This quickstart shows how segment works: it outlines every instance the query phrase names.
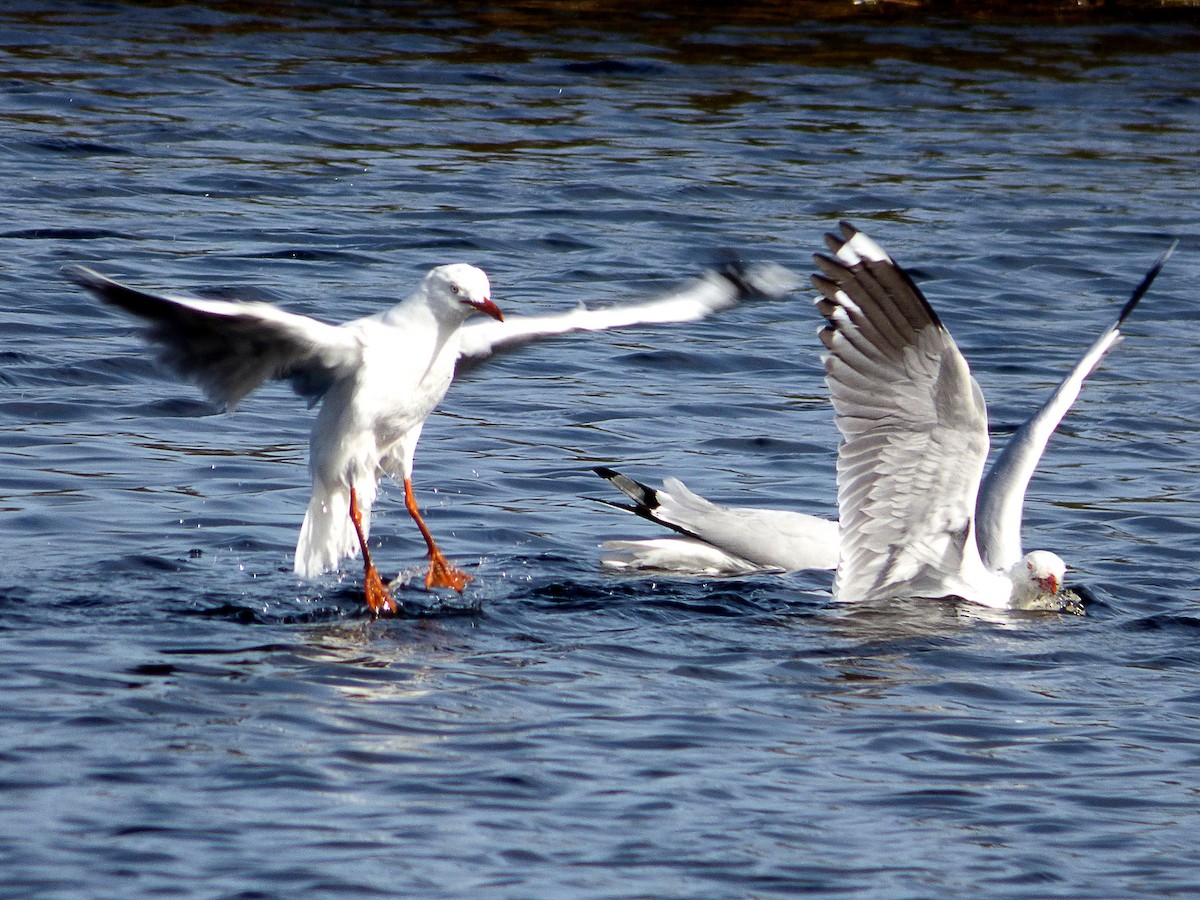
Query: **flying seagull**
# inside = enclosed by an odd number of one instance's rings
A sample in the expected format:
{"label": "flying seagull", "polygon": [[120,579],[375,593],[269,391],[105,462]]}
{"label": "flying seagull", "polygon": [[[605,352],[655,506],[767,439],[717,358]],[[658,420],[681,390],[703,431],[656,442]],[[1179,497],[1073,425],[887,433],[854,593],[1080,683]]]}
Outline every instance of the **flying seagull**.
{"label": "flying seagull", "polygon": [[[949,387],[950,382],[930,382],[929,347],[912,341],[937,341],[937,376],[944,361],[949,374],[965,361],[913,282],[872,240],[844,224],[842,236],[829,241],[836,258],[818,257],[821,308],[836,319],[823,334],[830,347],[829,366],[831,390],[843,399],[838,424],[858,439],[845,441],[839,459],[839,511],[844,518],[848,510],[859,526],[849,539],[860,568],[848,563],[849,575],[837,579],[840,599],[909,593],[902,580],[875,561],[884,583],[863,585],[864,560],[894,553],[896,565],[910,564],[928,548],[902,545],[920,519],[953,506],[959,527],[970,521],[971,541],[962,541],[961,556],[969,558],[972,545],[985,574],[1007,573],[1020,563],[1037,567],[1041,594],[1054,587],[1050,599],[1026,598],[1027,578],[1019,596],[1000,582],[995,594],[971,590],[967,599],[1003,606],[1061,605],[1062,576],[1050,554],[1036,553],[1024,560],[1019,537],[1025,489],[1051,435],[1078,395],[1082,383],[1121,337],[1120,329],[1175,247],[1160,258],[1113,321],[1041,407],[1011,438],[980,485],[977,477],[987,453],[986,413],[977,387],[968,372],[958,386],[970,395],[928,395],[933,386]],[[682,537],[605,542],[601,561],[610,568],[727,575],[760,572],[836,568],[838,558],[837,523],[809,517],[781,521],[781,511],[717,506],[690,492],[677,479],[666,479],[666,491],[656,491],[608,469],[596,471],[635,501],[631,510],[680,532]],[[919,474],[902,466],[919,469],[922,459],[915,451],[906,458],[900,447],[921,439],[919,409],[939,411],[950,400],[974,410],[973,425],[951,428],[949,420],[927,434],[942,439],[925,450],[944,452],[947,440],[974,443],[975,482],[961,474],[950,476],[957,498],[922,491]],[[882,369],[870,359],[886,351],[912,365],[925,358],[923,370]],[[886,316],[891,328],[873,329],[863,310]],[[920,327],[897,312],[911,307],[921,310]],[[940,475],[946,459],[928,454],[929,469]],[[900,381],[882,386],[873,381],[882,370]],[[917,589],[946,593],[943,587]]]}
{"label": "flying seagull", "polygon": [[[261,302],[236,302],[139,291],[81,265],[63,269],[68,279],[146,322],[145,338],[158,348],[161,361],[197,383],[211,400],[229,409],[268,379],[284,379],[311,405],[321,404],[310,438],[310,470],[314,489],[295,549],[295,573],[311,578],[337,566],[342,559],[363,553],[366,601],[373,614],[397,612],[397,605],[372,563],[368,547],[371,510],[382,474],[403,480],[406,507],[426,542],[430,564],[425,586],[463,590],[471,577],[445,560],[421,516],[412,488],[413,457],[424,423],[445,394],[459,364],[477,363],[497,352],[553,335],[634,325],[697,320],[732,305],[748,294],[779,295],[797,286],[796,278],[781,266],[728,267],[724,272],[709,272],[691,286],[665,298],[615,308],[579,309],[560,314],[505,318],[492,300],[489,281],[484,271],[462,263],[431,269],[413,295],[385,311],[335,326]],[[465,320],[478,312],[490,318],[471,323]]]}

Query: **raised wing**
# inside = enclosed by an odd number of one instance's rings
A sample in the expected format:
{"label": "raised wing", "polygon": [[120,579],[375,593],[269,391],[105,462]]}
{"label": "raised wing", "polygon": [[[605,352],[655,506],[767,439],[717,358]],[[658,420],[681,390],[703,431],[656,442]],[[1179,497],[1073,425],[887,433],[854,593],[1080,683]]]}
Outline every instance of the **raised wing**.
{"label": "raised wing", "polygon": [[362,349],[353,330],[327,324],[259,302],[234,302],[155,294],[135,290],[84,266],[65,267],[64,276],[110,303],[146,321],[145,337],[159,347],[159,358],[179,373],[195,381],[211,400],[230,409],[267,379],[288,379],[298,394],[315,404],[337,377],[355,370]]}
{"label": "raised wing", "polygon": [[840,236],[828,235],[827,244],[837,256],[816,255],[815,260],[822,273],[812,277],[821,295],[816,304],[829,323],[820,334],[828,352],[824,362],[841,440],[836,467],[842,552],[834,592],[842,600],[954,595],[956,585],[982,572],[972,530],[975,497],[989,446],[983,397],[955,343],[910,277],[875,243],[843,221]]}
{"label": "raised wing", "polygon": [[755,264],[747,267],[726,266],[722,271],[710,271],[683,289],[669,296],[643,303],[593,309],[581,306],[571,311],[541,316],[509,316],[504,321],[478,320],[465,324],[461,330],[460,360],[462,364],[478,363],[496,353],[534,341],[578,331],[600,331],[647,324],[679,323],[699,320],[725,309],[750,296],[779,297],[799,286],[799,278],[787,268],[773,264]]}
{"label": "raised wing", "polygon": [[[737,571],[769,571],[829,570],[836,568],[838,559],[838,527],[836,522],[796,512],[745,507],[726,507],[715,504],[691,491],[678,479],[666,478],[663,490],[656,490],[606,467],[594,470],[633,501],[629,506],[602,501],[629,511],[710,546],[721,554],[741,562],[740,566],[726,566]],[[666,559],[666,544],[660,540],[654,544],[657,559]],[[677,562],[669,566],[654,566],[682,572],[687,566]],[[681,545],[688,559],[695,557],[695,547]],[[710,571],[715,565],[706,555],[703,570]],[[623,549],[627,549],[636,542],[622,542]]]}
{"label": "raised wing", "polygon": [[1087,351],[1041,407],[1010,438],[1001,454],[995,459],[981,485],[976,508],[977,543],[985,565],[995,571],[1005,571],[1022,557],[1021,534],[1023,504],[1028,484],[1051,436],[1078,396],[1083,383],[1120,339],[1122,325],[1148,290],[1177,245],[1177,240],[1163,254],[1142,280],[1120,312],[1116,320]]}

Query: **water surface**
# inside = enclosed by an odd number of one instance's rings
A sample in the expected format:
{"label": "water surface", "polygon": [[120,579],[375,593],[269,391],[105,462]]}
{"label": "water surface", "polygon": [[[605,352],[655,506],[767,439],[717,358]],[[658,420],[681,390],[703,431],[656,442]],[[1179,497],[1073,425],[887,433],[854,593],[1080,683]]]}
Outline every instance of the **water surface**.
{"label": "water surface", "polygon": [[[765,6],[733,22],[618,9],[550,22],[536,6],[465,16],[437,3],[346,12],[252,6],[19,5],[2,14],[0,304],[0,686],[0,879],[8,896],[625,896],[1157,896],[1200,889],[1196,544],[1200,355],[1196,309],[1200,32],[1189,21],[794,19]],[[1029,490],[1025,543],[1058,550],[1092,600],[1087,618],[974,614],[938,604],[835,608],[827,577],[806,575],[726,581],[612,578],[597,570],[597,543],[654,530],[588,499],[606,494],[589,467],[610,463],[648,481],[673,473],[713,499],[833,514],[836,435],[821,378],[816,315],[806,295],[743,306],[707,323],[559,340],[494,361],[458,382],[424,432],[416,480],[434,534],[477,578],[460,603],[412,594],[413,616],[372,623],[360,611],[358,572],[299,583],[290,558],[307,499],[306,444],[312,415],[281,386],[267,387],[224,416],[151,360],[128,322],[63,281],[59,266],[80,261],[147,287],[231,291],[336,321],[370,313],[406,294],[430,265],[458,260],[483,265],[506,312],[527,313],[643,298],[672,288],[729,249],[807,271],[822,234],[844,215],[912,268],[975,368],[1001,441],[1108,321],[1171,236],[1182,246],[1061,429]],[[423,549],[393,486],[378,505],[373,534],[384,567],[416,570]]]}

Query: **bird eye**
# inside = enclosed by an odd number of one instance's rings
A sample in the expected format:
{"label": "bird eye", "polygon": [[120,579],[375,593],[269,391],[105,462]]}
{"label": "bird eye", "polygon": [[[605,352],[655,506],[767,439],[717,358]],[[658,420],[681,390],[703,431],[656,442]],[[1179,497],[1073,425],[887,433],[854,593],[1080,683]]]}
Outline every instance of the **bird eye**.
{"label": "bird eye", "polygon": [[451,293],[457,296],[460,294],[460,287],[456,283],[452,283],[450,286]]}

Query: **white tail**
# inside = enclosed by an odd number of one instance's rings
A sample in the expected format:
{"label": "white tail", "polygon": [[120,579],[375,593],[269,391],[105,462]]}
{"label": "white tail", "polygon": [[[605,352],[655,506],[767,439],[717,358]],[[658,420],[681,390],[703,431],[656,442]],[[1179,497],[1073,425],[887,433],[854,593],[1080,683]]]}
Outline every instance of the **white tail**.
{"label": "white tail", "polygon": [[[349,487],[344,484],[328,486],[314,479],[313,492],[300,533],[295,553],[294,572],[302,577],[311,578],[336,567],[343,558],[359,556],[359,545],[349,513]],[[369,487],[365,490],[360,486],[357,493],[362,514],[364,534],[369,534],[371,506],[375,496],[375,483],[368,479]]]}

